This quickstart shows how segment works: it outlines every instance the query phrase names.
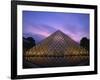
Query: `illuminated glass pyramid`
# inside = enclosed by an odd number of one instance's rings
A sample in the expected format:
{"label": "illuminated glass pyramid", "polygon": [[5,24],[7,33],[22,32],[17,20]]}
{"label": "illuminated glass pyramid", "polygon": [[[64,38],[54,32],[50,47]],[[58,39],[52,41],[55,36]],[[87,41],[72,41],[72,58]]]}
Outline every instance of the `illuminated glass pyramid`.
{"label": "illuminated glass pyramid", "polygon": [[24,56],[26,60],[32,63],[39,64],[41,66],[66,66],[77,65],[75,66],[80,65],[86,65],[88,64],[89,66],[89,52],[85,49],[81,47],[78,43],[73,40],[68,36],[59,30],[55,32],[48,37],[32,48],[29,51],[28,50]]}

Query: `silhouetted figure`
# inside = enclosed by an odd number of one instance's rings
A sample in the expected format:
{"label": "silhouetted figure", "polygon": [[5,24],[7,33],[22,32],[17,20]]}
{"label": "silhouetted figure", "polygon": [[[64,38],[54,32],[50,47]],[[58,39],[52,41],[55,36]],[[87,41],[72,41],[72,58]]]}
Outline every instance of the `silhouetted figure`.
{"label": "silhouetted figure", "polygon": [[81,46],[89,51],[89,39],[88,39],[85,37],[83,37],[80,41],[80,46]]}
{"label": "silhouetted figure", "polygon": [[32,37],[28,37],[27,40],[29,41],[29,45],[28,48],[33,48],[31,47],[35,46],[35,41]]}
{"label": "silhouetted figure", "polygon": [[27,50],[33,47],[34,45],[35,47],[35,41],[32,37],[24,38],[23,36],[23,48]]}

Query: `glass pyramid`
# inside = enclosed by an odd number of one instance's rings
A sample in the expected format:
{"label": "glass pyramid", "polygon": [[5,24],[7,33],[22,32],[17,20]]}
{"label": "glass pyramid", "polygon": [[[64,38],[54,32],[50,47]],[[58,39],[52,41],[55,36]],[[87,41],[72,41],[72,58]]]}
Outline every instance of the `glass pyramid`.
{"label": "glass pyramid", "polygon": [[55,32],[48,37],[32,48],[25,53],[24,56],[26,60],[34,64],[34,63],[42,67],[47,67],[62,66],[72,66],[85,65],[89,65],[89,52],[78,44],[78,43],[73,40],[68,36],[59,30]]}

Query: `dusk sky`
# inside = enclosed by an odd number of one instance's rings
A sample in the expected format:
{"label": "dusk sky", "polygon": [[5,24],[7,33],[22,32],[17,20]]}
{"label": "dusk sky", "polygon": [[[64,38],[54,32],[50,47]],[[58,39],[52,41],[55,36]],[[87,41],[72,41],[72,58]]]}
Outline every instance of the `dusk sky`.
{"label": "dusk sky", "polygon": [[59,30],[63,32],[77,42],[79,42],[82,37],[86,37],[89,38],[89,14],[75,13],[62,13],[58,12],[60,13],[56,12],[58,13],[54,12],[43,12],[27,11],[23,11],[23,36],[26,37],[31,37],[35,38],[38,37],[38,40],[41,40],[47,37],[56,31]]}

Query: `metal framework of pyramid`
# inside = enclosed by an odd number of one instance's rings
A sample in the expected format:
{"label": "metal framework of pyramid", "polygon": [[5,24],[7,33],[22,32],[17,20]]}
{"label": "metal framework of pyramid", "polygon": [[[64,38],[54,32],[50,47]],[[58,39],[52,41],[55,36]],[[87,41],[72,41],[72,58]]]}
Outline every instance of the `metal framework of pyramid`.
{"label": "metal framework of pyramid", "polygon": [[58,31],[55,32],[45,39],[32,48],[28,51],[26,52],[24,56],[26,60],[32,63],[39,64],[37,65],[44,66],[63,66],[78,65],[85,65],[89,64],[89,52],[78,44],[78,43],[73,40],[68,36],[62,32],[58,30]]}

